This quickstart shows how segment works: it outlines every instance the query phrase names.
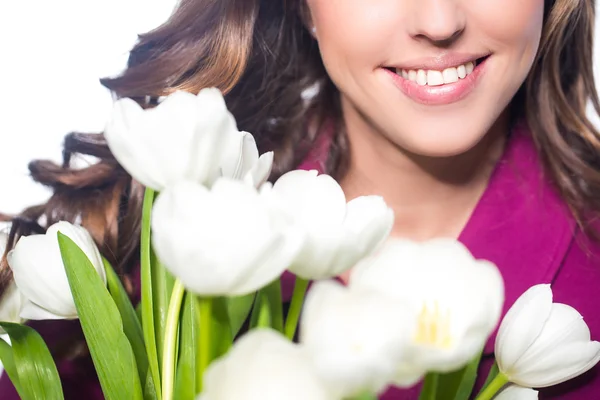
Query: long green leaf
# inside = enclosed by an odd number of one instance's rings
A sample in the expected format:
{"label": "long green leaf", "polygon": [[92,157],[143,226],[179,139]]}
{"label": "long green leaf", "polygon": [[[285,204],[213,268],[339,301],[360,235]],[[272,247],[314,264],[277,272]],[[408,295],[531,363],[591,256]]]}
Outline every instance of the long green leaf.
{"label": "long green leaf", "polygon": [[12,349],[5,341],[1,340],[0,353],[7,372],[19,394],[24,400],[64,400],[60,378],[53,359],[42,337],[33,329],[27,326],[5,322],[0,322],[0,326],[7,332],[11,339]]}
{"label": "long green leaf", "polygon": [[13,351],[10,345],[0,337],[0,360],[3,365],[3,367],[20,397],[23,398],[25,395],[20,386],[19,378],[18,373],[16,366],[14,362]]}
{"label": "long green leaf", "polygon": [[210,359],[214,359],[219,357],[226,353],[231,347],[233,342],[232,331],[230,326],[228,309],[226,298],[222,297],[213,298],[212,317],[211,340],[213,349],[213,353]]}
{"label": "long green leaf", "polygon": [[481,353],[462,369],[449,373],[443,374],[439,374],[437,385],[437,395],[436,400],[468,400],[470,396],[477,377],[478,368],[481,357]]}
{"label": "long green leaf", "polygon": [[236,337],[246,321],[251,311],[257,293],[252,293],[247,295],[227,298],[227,304],[232,337]]}
{"label": "long green leaf", "polygon": [[194,400],[196,397],[196,347],[199,341],[199,322],[197,316],[197,303],[194,295],[186,292],[181,319],[180,338],[180,347],[175,389],[174,398],[180,400]]}
{"label": "long green leaf", "polygon": [[435,373],[428,373],[425,377],[419,398],[419,400],[437,400],[437,389],[438,379],[439,375]]}
{"label": "long green leaf", "polygon": [[151,252],[152,262],[152,289],[153,301],[154,323],[157,344],[158,358],[159,365],[163,365],[162,360],[164,339],[166,327],[166,321],[169,304],[175,280],[172,275],[168,273],[153,251]]}
{"label": "long green leaf", "polygon": [[136,312],[118,276],[108,261],[104,258],[104,263],[107,279],[107,287],[118,309],[122,319],[124,332],[128,339],[132,347],[136,359],[138,374],[140,378],[140,382],[145,382],[148,369],[148,360],[145,347],[142,328]]}
{"label": "long green leaf", "polygon": [[68,237],[59,232],[58,239],[63,261],[81,324],[105,397],[110,400],[120,400],[124,399],[139,400],[143,399],[141,384],[133,351],[128,339],[123,330],[123,324],[117,307],[99,275],[83,251]]}
{"label": "long green leaf", "polygon": [[271,324],[272,328],[282,333],[284,332],[283,309],[281,287],[281,283],[279,278],[261,290],[267,301],[269,309],[269,314],[271,318]]}
{"label": "long green leaf", "polygon": [[153,257],[151,247],[151,216],[155,193],[152,189],[147,188],[145,192],[143,204],[140,247],[141,251],[141,305],[142,325],[145,345],[148,357],[150,376],[153,381],[152,384],[147,384],[145,388],[154,387],[158,399],[161,400],[161,389],[160,372],[155,325],[154,308],[153,281]]}

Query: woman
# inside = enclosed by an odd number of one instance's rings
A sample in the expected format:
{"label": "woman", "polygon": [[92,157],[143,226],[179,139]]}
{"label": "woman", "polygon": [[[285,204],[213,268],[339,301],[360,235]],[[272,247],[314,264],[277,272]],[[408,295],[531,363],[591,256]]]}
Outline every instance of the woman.
{"label": "woman", "polygon": [[[478,257],[496,262],[506,279],[507,309],[529,285],[552,282],[556,301],[567,302],[583,313],[594,335],[600,335],[600,316],[596,309],[595,290],[600,284],[600,247],[595,240],[594,220],[600,208],[600,134],[586,117],[585,107],[589,99],[600,112],[592,74],[593,0],[286,0],[183,0],[168,23],[141,37],[130,56],[129,67],[122,76],[102,82],[119,96],[131,97],[150,108],[160,97],[181,89],[196,93],[202,88],[216,86],[223,90],[241,129],[254,133],[261,151],[276,150],[275,177],[293,168],[316,168],[337,177],[349,199],[364,194],[382,194],[397,216],[393,234],[419,240],[440,236],[458,237]],[[44,205],[29,209],[13,220],[11,243],[20,235],[42,230],[54,221],[81,218],[111,262],[118,266],[133,294],[136,290],[136,269],[142,188],[117,165],[101,136],[72,133],[66,137],[64,166],[38,161],[29,165],[34,179],[55,189],[54,196]],[[88,363],[77,355],[79,349],[62,341],[53,350],[65,361],[60,364],[67,398],[100,396]],[[540,393],[542,398],[589,399],[600,387],[596,368],[575,381]],[[98,156],[101,162],[84,170],[69,169],[69,159],[74,152]],[[417,398],[414,390],[391,390],[383,399]],[[5,287],[12,277],[4,261],[1,279]],[[57,332],[60,323],[47,323],[41,330]],[[3,377],[2,398],[8,398],[9,383]]]}

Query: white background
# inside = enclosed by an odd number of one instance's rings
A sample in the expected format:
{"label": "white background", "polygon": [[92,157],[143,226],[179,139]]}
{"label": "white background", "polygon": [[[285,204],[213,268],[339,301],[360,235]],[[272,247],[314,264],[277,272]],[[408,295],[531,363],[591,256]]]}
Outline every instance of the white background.
{"label": "white background", "polygon": [[[31,0],[27,1],[0,1],[0,211],[15,213],[24,207],[44,200],[48,195],[46,189],[32,183],[27,174],[27,165],[30,160],[40,158],[60,160],[62,139],[66,133],[77,130],[93,132],[102,130],[111,108],[111,96],[98,82],[99,77],[115,74],[124,66],[128,50],[135,41],[137,33],[146,31],[160,24],[172,10],[176,0],[105,0],[101,1],[79,0]],[[596,33],[596,75],[600,82],[600,33]],[[600,18],[595,25],[600,30]],[[600,125],[598,116],[593,116]]]}

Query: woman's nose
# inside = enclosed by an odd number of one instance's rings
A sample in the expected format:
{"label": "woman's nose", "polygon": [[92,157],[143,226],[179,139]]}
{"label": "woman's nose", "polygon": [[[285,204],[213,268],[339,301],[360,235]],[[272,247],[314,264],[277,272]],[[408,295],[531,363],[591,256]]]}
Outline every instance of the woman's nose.
{"label": "woman's nose", "polygon": [[413,18],[409,31],[413,38],[430,42],[440,47],[446,47],[450,45],[460,37],[466,26],[466,16],[458,1],[452,0],[413,0],[412,11]]}

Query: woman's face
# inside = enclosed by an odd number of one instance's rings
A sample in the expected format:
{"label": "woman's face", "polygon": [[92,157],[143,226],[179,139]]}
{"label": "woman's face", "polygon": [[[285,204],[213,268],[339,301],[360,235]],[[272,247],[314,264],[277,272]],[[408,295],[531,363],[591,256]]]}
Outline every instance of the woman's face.
{"label": "woman's face", "polygon": [[539,44],[543,22],[544,0],[307,0],[310,13],[324,63],[331,78],[341,92],[345,113],[355,115],[350,119],[361,121],[407,151],[424,156],[448,156],[460,154],[475,146],[490,129],[523,83],[533,63]]}

